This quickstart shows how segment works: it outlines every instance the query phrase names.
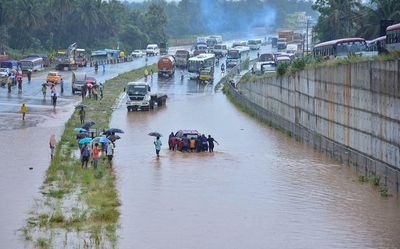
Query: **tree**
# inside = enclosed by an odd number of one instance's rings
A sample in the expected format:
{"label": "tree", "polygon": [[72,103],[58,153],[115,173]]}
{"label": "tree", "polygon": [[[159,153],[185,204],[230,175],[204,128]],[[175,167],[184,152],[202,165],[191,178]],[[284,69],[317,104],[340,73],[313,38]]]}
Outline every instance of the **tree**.
{"label": "tree", "polygon": [[144,24],[145,22],[145,26],[143,30],[148,34],[151,43],[159,43],[164,42],[167,40],[167,36],[165,32],[165,26],[168,20],[168,19],[164,10],[160,5],[156,4],[151,4],[149,8],[144,17],[145,19]]}

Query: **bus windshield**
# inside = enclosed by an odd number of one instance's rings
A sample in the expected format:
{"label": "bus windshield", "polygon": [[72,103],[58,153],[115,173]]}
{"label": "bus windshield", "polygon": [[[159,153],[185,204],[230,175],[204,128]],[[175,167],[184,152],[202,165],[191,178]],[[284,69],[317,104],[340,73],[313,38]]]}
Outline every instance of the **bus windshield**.
{"label": "bus windshield", "polygon": [[237,50],[232,50],[228,51],[228,57],[232,59],[239,59],[241,57],[239,51]]}

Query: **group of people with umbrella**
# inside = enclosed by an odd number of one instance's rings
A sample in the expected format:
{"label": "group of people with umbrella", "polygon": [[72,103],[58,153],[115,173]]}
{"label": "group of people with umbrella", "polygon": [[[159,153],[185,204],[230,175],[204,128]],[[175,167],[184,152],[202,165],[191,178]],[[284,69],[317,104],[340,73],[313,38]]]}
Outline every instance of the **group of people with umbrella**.
{"label": "group of people with umbrella", "polygon": [[91,121],[83,124],[83,126],[79,128],[75,128],[74,131],[78,132],[76,136],[77,140],[79,141],[79,145],[82,167],[88,168],[88,164],[91,158],[92,166],[96,169],[98,164],[98,160],[101,154],[105,156],[103,158],[105,161],[106,157],[110,166],[112,166],[112,162],[114,155],[115,146],[115,142],[121,137],[115,134],[120,133],[125,133],[121,129],[113,128],[103,131],[101,136],[94,137],[94,132],[90,132],[91,127],[96,123]]}

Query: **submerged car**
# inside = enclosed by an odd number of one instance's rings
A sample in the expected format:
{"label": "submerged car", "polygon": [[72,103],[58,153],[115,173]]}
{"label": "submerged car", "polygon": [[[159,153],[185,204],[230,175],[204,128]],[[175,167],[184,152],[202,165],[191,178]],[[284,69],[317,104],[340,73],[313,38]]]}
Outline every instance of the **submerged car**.
{"label": "submerged car", "polygon": [[183,147],[183,139],[186,135],[189,140],[193,138],[196,139],[202,135],[196,130],[179,130],[175,135],[176,140],[177,150],[182,151]]}

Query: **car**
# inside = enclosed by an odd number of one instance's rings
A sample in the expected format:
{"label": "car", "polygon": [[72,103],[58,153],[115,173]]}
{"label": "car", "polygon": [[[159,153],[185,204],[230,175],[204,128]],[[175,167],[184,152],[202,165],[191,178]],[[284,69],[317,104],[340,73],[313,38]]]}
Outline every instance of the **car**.
{"label": "car", "polygon": [[97,81],[95,77],[91,76],[87,76],[86,79],[86,84],[90,84],[94,86],[95,85],[97,85]]}
{"label": "car", "polygon": [[149,44],[146,49],[146,55],[149,56],[155,56],[159,54],[160,52],[160,51],[157,44]]}
{"label": "car", "polygon": [[81,92],[82,90],[82,85],[83,87],[86,83],[86,77],[87,79],[86,73],[77,72],[73,72],[72,77],[72,94],[76,94],[74,93],[78,91]]}
{"label": "car", "polygon": [[61,75],[57,72],[49,72],[47,76],[46,82],[48,83],[52,82],[50,83],[59,84],[61,81]]}
{"label": "car", "polygon": [[137,58],[142,57],[146,54],[142,51],[140,50],[134,50],[131,54],[132,57]]}
{"label": "car", "polygon": [[5,77],[12,73],[11,69],[7,68],[0,68],[0,77]]}
{"label": "car", "polygon": [[186,136],[187,136],[189,140],[192,138],[197,139],[197,138],[202,135],[196,130],[178,130],[180,131],[176,132],[175,136],[177,140],[176,142],[177,146],[177,149],[180,151],[182,151],[183,147],[183,137]]}

